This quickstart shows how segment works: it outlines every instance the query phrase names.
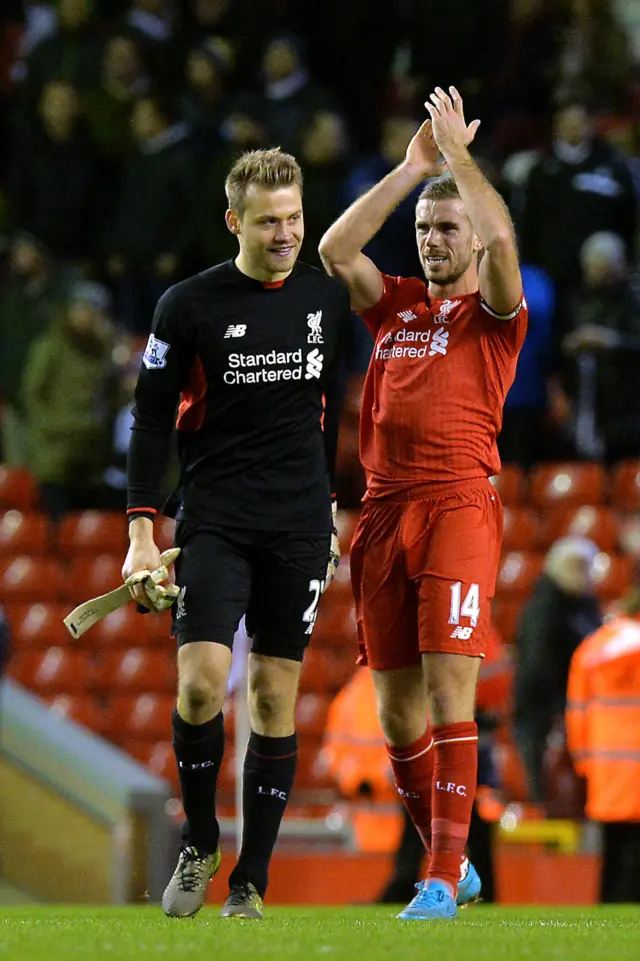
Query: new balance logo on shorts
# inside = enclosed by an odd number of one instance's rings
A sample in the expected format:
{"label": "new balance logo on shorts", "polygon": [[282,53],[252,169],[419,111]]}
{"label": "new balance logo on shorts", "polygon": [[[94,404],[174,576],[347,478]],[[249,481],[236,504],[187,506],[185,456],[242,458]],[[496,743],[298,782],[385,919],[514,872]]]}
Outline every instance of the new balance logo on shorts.
{"label": "new balance logo on shorts", "polygon": [[235,325],[229,325],[224,335],[224,339],[231,338],[236,338],[243,337],[245,334],[247,329],[247,325],[241,324]]}
{"label": "new balance logo on shorts", "polygon": [[457,626],[453,631],[450,636],[450,638],[457,638],[463,640],[468,640],[472,635],[473,631],[473,627],[467,627]]}
{"label": "new balance logo on shorts", "polygon": [[309,380],[315,378],[320,378],[322,372],[324,356],[316,348],[307,354],[306,361],[306,367],[305,380]]}

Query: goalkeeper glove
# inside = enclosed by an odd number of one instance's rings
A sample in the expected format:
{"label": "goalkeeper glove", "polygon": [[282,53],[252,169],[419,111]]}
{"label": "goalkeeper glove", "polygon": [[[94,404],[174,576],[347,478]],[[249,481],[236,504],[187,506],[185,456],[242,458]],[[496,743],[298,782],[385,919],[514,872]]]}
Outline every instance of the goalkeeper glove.
{"label": "goalkeeper glove", "polygon": [[330,547],[329,558],[323,591],[327,589],[334,577],[339,565],[341,555],[337,527],[337,503],[335,499],[332,502],[332,512],[333,526]]}

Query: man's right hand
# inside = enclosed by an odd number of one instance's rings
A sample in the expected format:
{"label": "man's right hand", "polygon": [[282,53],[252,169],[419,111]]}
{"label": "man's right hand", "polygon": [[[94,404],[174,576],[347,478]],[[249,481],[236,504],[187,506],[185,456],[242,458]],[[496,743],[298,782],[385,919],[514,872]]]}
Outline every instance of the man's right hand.
{"label": "man's right hand", "polygon": [[[154,541],[152,536],[140,537],[132,536],[130,546],[122,570],[123,580],[140,571],[145,570],[152,572],[161,566],[160,552]],[[150,610],[155,610],[146,595],[142,582],[132,586],[132,594],[137,603]]]}

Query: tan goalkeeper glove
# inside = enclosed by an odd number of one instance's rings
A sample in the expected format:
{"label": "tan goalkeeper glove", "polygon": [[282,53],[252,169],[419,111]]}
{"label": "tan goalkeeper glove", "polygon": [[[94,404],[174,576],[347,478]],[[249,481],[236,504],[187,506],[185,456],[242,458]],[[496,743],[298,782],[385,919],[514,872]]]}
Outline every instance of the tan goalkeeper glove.
{"label": "tan goalkeeper glove", "polygon": [[341,554],[337,526],[337,502],[333,499],[332,507],[333,528],[331,538],[329,560],[324,585],[323,592],[328,588],[335,575],[339,565]]}
{"label": "tan goalkeeper glove", "polygon": [[160,582],[169,580],[169,571],[165,564],[152,572],[145,570],[139,571],[129,576],[124,584],[129,588],[131,596],[135,599],[132,588],[139,583],[143,584],[144,592],[154,612],[159,613],[169,609],[173,604],[179,593],[179,587],[171,582],[165,585]]}

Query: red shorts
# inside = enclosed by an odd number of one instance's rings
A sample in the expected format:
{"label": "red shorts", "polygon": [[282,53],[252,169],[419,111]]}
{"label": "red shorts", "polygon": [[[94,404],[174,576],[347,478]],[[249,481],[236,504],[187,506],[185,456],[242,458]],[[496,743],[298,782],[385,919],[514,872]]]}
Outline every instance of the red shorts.
{"label": "red shorts", "polygon": [[503,513],[498,494],[487,479],[461,482],[426,498],[412,501],[373,500],[365,502],[352,544],[350,556],[351,578],[355,600],[361,663],[367,663],[373,669],[386,670],[410,666],[420,662],[421,652],[438,652],[483,656],[490,627],[490,599],[494,593],[503,527]]}

